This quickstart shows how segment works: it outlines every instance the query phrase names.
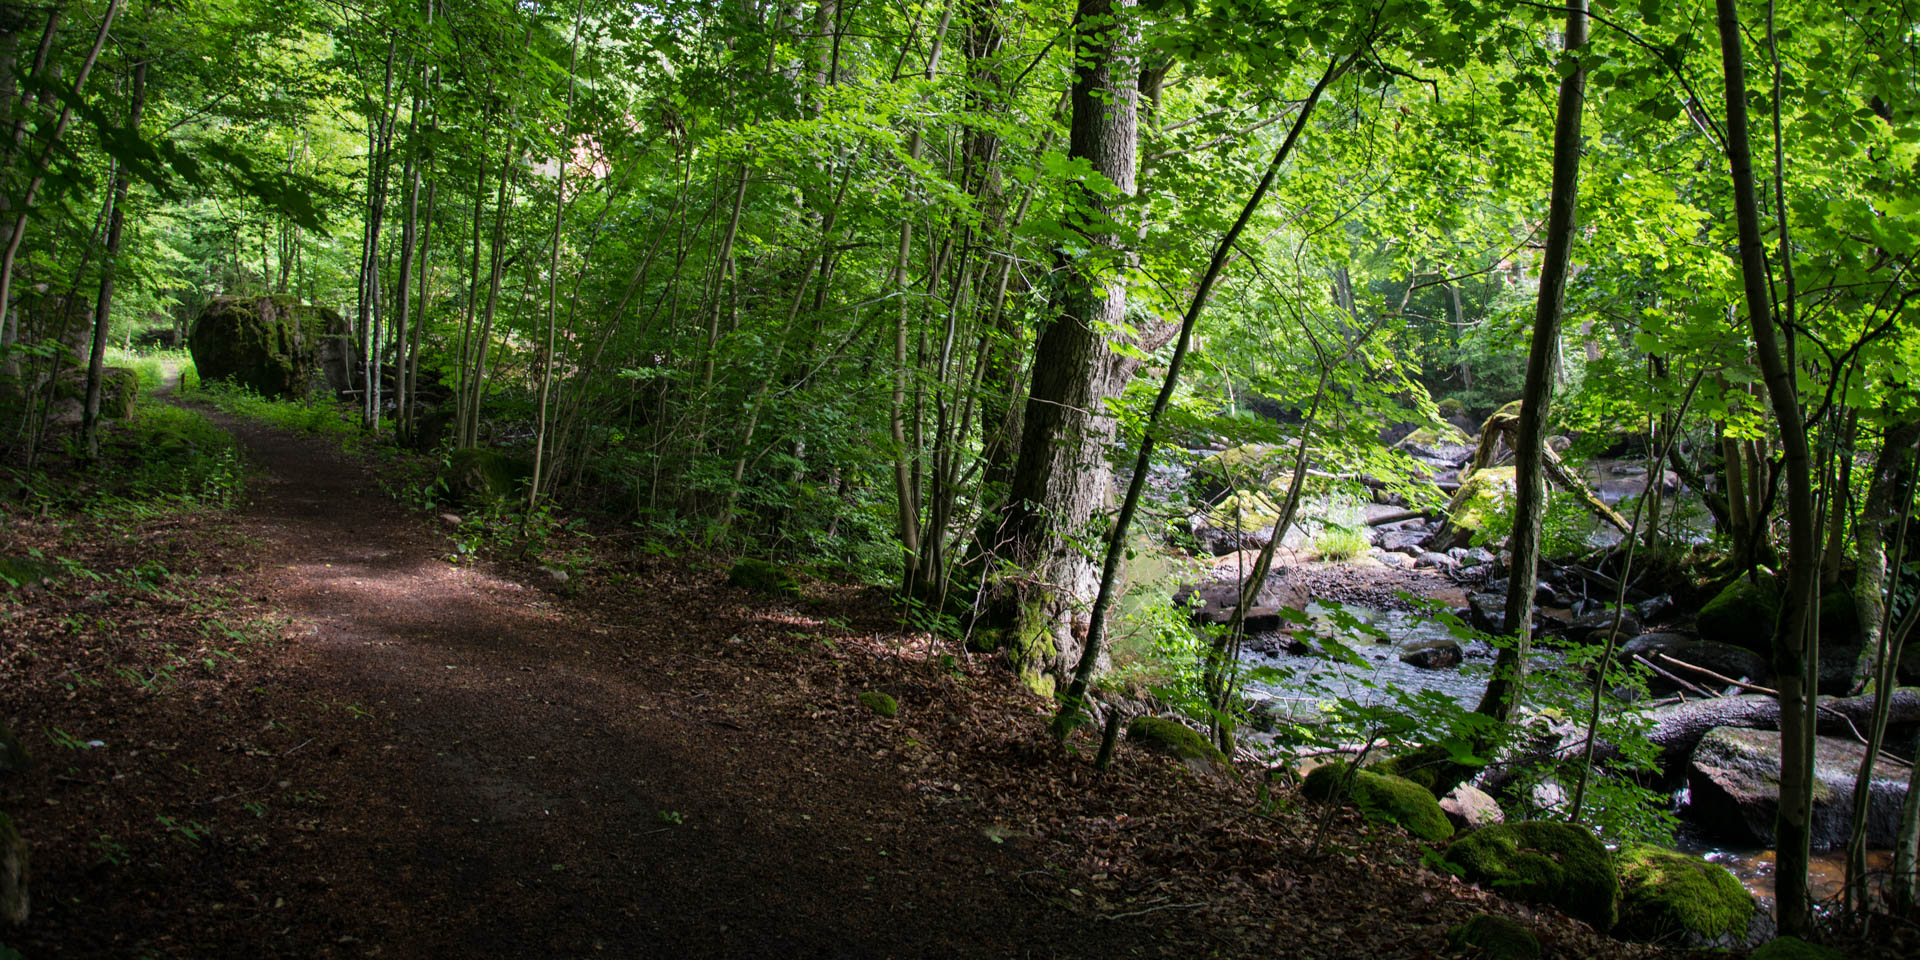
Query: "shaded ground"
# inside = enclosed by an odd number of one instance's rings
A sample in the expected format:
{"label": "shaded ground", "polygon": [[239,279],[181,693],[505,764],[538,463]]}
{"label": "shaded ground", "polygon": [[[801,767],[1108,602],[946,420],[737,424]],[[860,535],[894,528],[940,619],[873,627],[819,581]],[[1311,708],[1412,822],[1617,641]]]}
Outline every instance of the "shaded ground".
{"label": "shaded ground", "polygon": [[[447,537],[380,494],[375,475],[317,440],[230,423],[263,470],[249,503],[232,515],[178,514],[75,526],[14,514],[0,534],[0,553],[36,545],[84,569],[46,588],[0,596],[0,710],[43,761],[0,793],[34,849],[34,920],[1,938],[29,958],[63,956],[730,956],[1425,956],[1445,952],[1444,928],[1484,909],[1528,918],[1560,955],[1634,954],[1557,915],[1537,915],[1425,871],[1404,834],[1339,815],[1316,848],[1314,816],[1284,790],[1278,807],[1257,814],[1247,784],[1216,785],[1129,749],[1104,777],[1041,736],[1042,704],[990,665],[894,630],[883,602],[853,589],[811,584],[805,601],[778,602],[723,586],[724,573],[694,560],[649,556],[617,540],[597,541],[591,573],[562,586],[538,571],[449,563]],[[899,697],[900,716],[882,719],[855,700],[867,688]]]}

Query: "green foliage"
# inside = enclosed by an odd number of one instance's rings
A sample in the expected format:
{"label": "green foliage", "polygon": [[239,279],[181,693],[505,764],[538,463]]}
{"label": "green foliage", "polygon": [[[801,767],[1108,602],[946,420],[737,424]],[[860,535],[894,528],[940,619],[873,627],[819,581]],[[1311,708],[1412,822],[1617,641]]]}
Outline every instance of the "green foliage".
{"label": "green foliage", "polygon": [[1621,913],[1618,934],[1638,940],[1658,940],[1688,932],[1711,941],[1728,934],[1744,936],[1755,907],[1754,898],[1724,866],[1649,844],[1628,843],[1615,852],[1622,888]]}
{"label": "green foliage", "polygon": [[1312,555],[1321,560],[1343,562],[1365,554],[1371,546],[1366,530],[1328,524],[1313,540]]}
{"label": "green foliage", "polygon": [[1522,821],[1484,827],[1454,842],[1447,850],[1447,860],[1458,867],[1466,880],[1487,885],[1493,891],[1518,900],[1552,905],[1602,931],[1613,928],[1621,884],[1610,853],[1590,832],[1580,826],[1548,821]]}
{"label": "green foliage", "polygon": [[1751,960],[1845,960],[1848,954],[1832,947],[1810,943],[1791,935],[1784,935],[1768,942],[1757,949],[1750,956]]}
{"label": "green foliage", "polygon": [[245,387],[219,381],[198,384],[192,393],[194,399],[204,401],[226,413],[258,420],[291,432],[311,434],[336,440],[344,447],[351,447],[360,442],[361,433],[348,410],[331,401],[312,399],[291,400],[266,398]]}

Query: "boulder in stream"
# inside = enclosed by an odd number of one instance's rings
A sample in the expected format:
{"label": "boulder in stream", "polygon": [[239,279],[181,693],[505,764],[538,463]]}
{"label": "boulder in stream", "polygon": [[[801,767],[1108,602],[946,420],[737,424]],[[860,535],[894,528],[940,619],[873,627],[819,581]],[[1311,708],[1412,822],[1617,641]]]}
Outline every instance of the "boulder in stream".
{"label": "boulder in stream", "polygon": [[1444,669],[1458,666],[1463,658],[1462,648],[1458,642],[1450,638],[1431,638],[1411,642],[1402,646],[1399,658],[1402,662],[1421,669]]}
{"label": "boulder in stream", "polygon": [[[1694,749],[1686,774],[1689,792],[1688,816],[1725,842],[1771,846],[1775,843],[1775,822],[1779,804],[1779,732],[1719,726],[1709,731]],[[1844,846],[1851,824],[1852,790],[1865,749],[1860,744],[1822,735],[1815,740],[1813,805],[1811,821],[1813,850],[1824,851]],[[1876,847],[1890,847],[1895,840],[1900,810],[1907,791],[1907,772],[1883,758],[1875,767],[1869,795],[1867,842]]]}

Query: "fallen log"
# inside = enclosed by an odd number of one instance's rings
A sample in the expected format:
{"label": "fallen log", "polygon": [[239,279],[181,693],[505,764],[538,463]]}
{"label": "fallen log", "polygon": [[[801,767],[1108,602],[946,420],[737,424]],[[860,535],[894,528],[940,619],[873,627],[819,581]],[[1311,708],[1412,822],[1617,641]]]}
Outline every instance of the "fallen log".
{"label": "fallen log", "polygon": [[1433,510],[1423,510],[1415,509],[1395,512],[1371,519],[1365,522],[1369,526],[1377,526],[1412,519],[1425,518],[1433,516],[1438,512]]}

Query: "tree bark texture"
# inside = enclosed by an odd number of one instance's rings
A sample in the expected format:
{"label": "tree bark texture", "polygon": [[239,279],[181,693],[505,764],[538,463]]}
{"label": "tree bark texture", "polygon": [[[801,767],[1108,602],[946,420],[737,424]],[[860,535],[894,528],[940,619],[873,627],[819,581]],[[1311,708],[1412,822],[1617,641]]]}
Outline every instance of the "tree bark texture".
{"label": "tree bark texture", "polygon": [[1104,404],[1121,391],[1137,363],[1115,353],[1106,338],[1125,318],[1127,295],[1122,269],[1128,235],[1113,219],[1124,201],[1134,193],[1137,138],[1137,70],[1128,15],[1134,0],[1079,0],[1075,23],[1075,75],[1071,93],[1070,158],[1085,161],[1112,185],[1110,191],[1084,187],[1074,203],[1082,209],[1072,220],[1094,254],[1085,262],[1063,262],[1064,289],[1060,310],[1039,336],[1003,536],[1023,580],[1012,593],[1010,623],[1002,643],[1029,684],[1047,690],[1077,662],[1098,580],[1089,521],[1108,496],[1111,472],[1106,456],[1117,426]]}

